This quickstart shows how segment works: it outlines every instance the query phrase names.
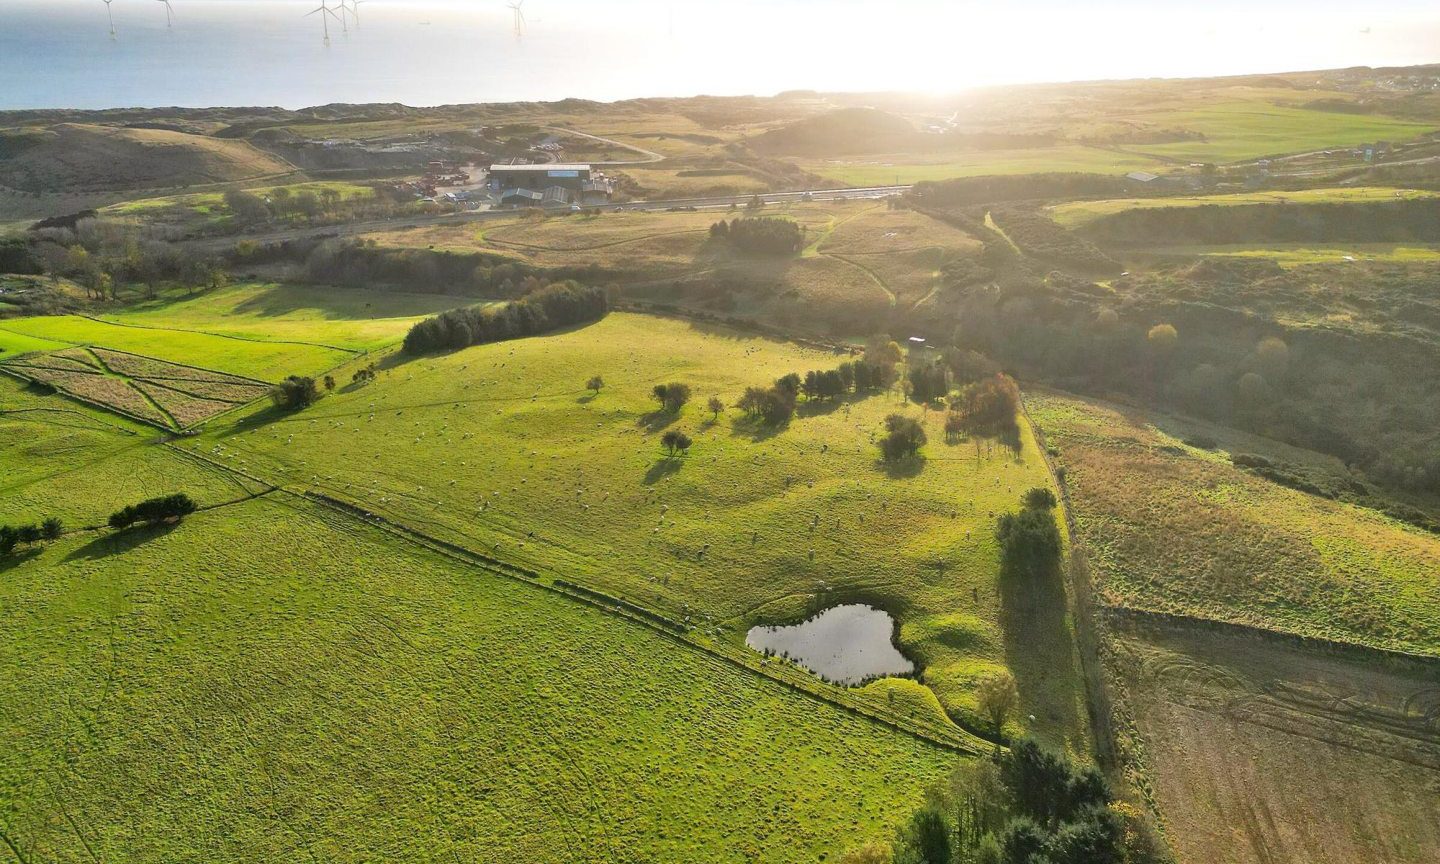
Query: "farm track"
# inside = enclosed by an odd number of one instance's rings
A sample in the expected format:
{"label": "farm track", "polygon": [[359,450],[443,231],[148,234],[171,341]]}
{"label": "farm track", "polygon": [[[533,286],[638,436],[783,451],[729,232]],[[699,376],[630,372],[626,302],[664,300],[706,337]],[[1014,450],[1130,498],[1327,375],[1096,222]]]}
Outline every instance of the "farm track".
{"label": "farm track", "polygon": [[[468,566],[545,590],[648,628],[673,641],[769,679],[802,694],[837,707],[910,736],[967,755],[980,755],[994,750],[995,744],[957,727],[929,727],[906,717],[848,698],[844,691],[834,692],[804,672],[777,665],[761,665],[762,658],[745,656],[741,650],[679,632],[654,618],[625,608],[634,604],[591,590],[571,590],[563,579],[545,577],[536,572],[428,534],[401,521],[375,513],[371,506],[310,488],[281,485],[192,451],[188,454],[221,470],[234,472],[258,484],[319,504],[344,516],[380,528],[395,537]],[[183,451],[178,445],[167,441],[166,446]]]}

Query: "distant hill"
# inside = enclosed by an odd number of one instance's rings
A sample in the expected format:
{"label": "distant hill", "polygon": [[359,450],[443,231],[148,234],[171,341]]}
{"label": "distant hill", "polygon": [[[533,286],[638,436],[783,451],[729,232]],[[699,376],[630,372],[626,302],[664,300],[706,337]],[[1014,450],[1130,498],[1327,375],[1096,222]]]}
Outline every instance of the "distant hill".
{"label": "distant hill", "polygon": [[49,127],[0,130],[0,185],[25,192],[45,192],[62,189],[73,193],[180,187],[254,179],[294,171],[289,164],[242,141],[223,140],[166,129],[125,128],[63,122]]}
{"label": "distant hill", "polygon": [[879,152],[904,148],[918,131],[905,119],[875,108],[847,108],[795,121],[783,127],[766,132],[750,139],[750,146],[757,152],[774,155],[830,155],[850,153]]}

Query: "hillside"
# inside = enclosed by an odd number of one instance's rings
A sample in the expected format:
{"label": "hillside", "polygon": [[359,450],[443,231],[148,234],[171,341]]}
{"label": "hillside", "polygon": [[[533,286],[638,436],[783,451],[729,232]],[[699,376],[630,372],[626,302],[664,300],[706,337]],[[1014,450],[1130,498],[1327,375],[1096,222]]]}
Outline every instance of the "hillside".
{"label": "hillside", "polygon": [[85,193],[172,188],[233,182],[287,174],[294,168],[242,141],[225,140],[161,129],[135,129],[66,122],[48,127],[30,127],[0,131],[0,186],[31,193],[50,192]]}

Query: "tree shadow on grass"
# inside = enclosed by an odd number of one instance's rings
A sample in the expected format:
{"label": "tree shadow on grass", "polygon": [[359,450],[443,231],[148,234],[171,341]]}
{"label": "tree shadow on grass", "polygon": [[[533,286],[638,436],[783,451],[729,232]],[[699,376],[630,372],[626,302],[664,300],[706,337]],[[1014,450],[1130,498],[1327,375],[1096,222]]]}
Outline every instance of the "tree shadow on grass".
{"label": "tree shadow on grass", "polygon": [[660,409],[641,416],[637,421],[637,426],[651,433],[659,431],[674,423],[679,418],[679,413]]}
{"label": "tree shadow on grass", "polygon": [[753,442],[757,443],[771,438],[788,428],[789,422],[774,424],[766,423],[762,418],[758,417],[744,417],[731,423],[731,432],[733,436],[748,438]]}
{"label": "tree shadow on grass", "polygon": [[926,466],[927,460],[922,456],[917,455],[890,461],[883,459],[877,459],[874,464],[880,470],[890,479],[910,479],[919,475]]}
{"label": "tree shadow on grass", "polygon": [[598,397],[598,393],[588,392],[579,397],[575,400],[577,404],[586,405],[592,402]]}
{"label": "tree shadow on grass", "polygon": [[1002,574],[999,584],[1000,608],[1005,663],[1015,677],[1021,698],[1020,711],[1024,723],[1027,715],[1035,715],[1032,731],[1060,747],[1067,743],[1062,739],[1083,730],[1083,722],[1077,711],[1082,699],[1072,636],[1068,626],[1068,606],[1061,573],[1057,569],[1037,576],[1022,574]]}
{"label": "tree shadow on grass", "polygon": [[64,560],[98,560],[117,554],[122,554],[154,539],[165,536],[176,528],[180,523],[176,522],[163,522],[151,525],[141,525],[117,532],[103,533],[85,545],[69,553]]}
{"label": "tree shadow on grass", "polygon": [[0,555],[0,573],[4,573],[39,555],[43,549],[38,546],[28,546],[23,549],[18,549],[8,554]]}
{"label": "tree shadow on grass", "polygon": [[256,430],[272,423],[296,416],[299,412],[292,410],[286,409],[270,404],[260,410],[242,417],[223,431],[222,436],[228,437]]}
{"label": "tree shadow on grass", "polygon": [[806,418],[831,414],[841,407],[848,400],[832,399],[812,399],[797,405],[795,415],[801,418]]}
{"label": "tree shadow on grass", "polygon": [[643,479],[644,485],[653,485],[661,480],[678,472],[683,464],[683,460],[676,457],[668,457],[662,459],[651,466],[647,471]]}

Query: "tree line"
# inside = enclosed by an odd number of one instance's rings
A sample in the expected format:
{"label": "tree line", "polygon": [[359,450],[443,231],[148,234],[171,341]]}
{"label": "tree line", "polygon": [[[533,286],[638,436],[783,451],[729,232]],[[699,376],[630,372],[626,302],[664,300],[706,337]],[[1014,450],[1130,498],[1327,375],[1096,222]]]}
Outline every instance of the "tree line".
{"label": "tree line", "polygon": [[63,523],[57,517],[51,517],[38,524],[0,525],[0,555],[8,555],[21,545],[34,545],[44,541],[54,541],[63,534]]}
{"label": "tree line", "polygon": [[408,291],[498,297],[518,297],[536,290],[551,282],[572,280],[587,284],[598,284],[604,276],[604,270],[595,265],[544,269],[482,253],[468,253],[426,249],[380,247],[372,240],[327,240],[318,244],[282,244],[272,249],[237,253],[237,264],[267,258],[303,261],[303,278],[310,282],[351,287],[368,287],[376,285],[404,285]]}
{"label": "tree line", "polygon": [[949,776],[928,790],[925,803],[900,827],[891,843],[873,842],[846,853],[840,864],[1117,864],[1157,860],[1153,846],[1140,823],[1139,813],[1127,804],[1116,801],[1104,776],[1093,766],[1079,765],[1028,737],[1015,743],[1009,751],[958,765]]}
{"label": "tree line", "polygon": [[415,355],[455,350],[474,345],[534,335],[576,324],[598,320],[606,315],[609,307],[606,293],[602,288],[582,286],[575,282],[565,281],[544,286],[516,301],[496,307],[465,307],[444,312],[416,323],[406,335],[403,345],[405,353]]}
{"label": "tree line", "polygon": [[116,530],[122,530],[130,527],[137,523],[151,525],[166,521],[177,521],[197,510],[197,505],[186,493],[175,493],[170,495],[147,499],[133,505],[127,505],[111,514],[108,520],[109,527]]}

